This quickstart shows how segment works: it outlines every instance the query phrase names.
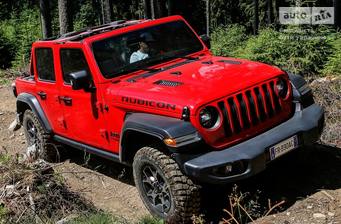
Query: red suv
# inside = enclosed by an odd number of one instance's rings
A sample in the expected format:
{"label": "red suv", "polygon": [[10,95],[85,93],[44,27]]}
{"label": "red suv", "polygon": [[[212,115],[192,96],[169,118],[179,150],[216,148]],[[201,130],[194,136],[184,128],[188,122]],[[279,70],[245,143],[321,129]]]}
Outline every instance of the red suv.
{"label": "red suv", "polygon": [[252,176],[264,170],[269,163],[303,145],[311,144],[318,140],[324,124],[324,113],[322,108],[314,103],[312,91],[302,77],[288,73],[270,65],[239,59],[213,56],[209,49],[209,39],[205,36],[199,37],[180,15],[154,20],[117,21],[105,25],[67,34],[57,38],[33,43],[30,76],[19,77],[13,86],[17,101],[17,118],[24,128],[28,144],[36,146],[40,155],[46,159],[54,159],[59,155],[53,143],[58,142],[122,163],[132,166],[136,186],[144,203],[152,214],[178,222],[187,222],[193,214],[198,214],[200,207],[200,185],[204,183],[221,184],[232,182]]}

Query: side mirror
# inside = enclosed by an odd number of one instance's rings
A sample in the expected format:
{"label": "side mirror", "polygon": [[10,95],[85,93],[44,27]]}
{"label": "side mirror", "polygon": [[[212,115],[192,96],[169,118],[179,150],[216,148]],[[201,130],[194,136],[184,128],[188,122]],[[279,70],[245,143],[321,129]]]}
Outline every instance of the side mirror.
{"label": "side mirror", "polygon": [[86,70],[81,70],[83,71],[74,72],[69,74],[70,82],[73,90],[77,90],[90,88],[89,87],[89,78],[88,74]]}
{"label": "side mirror", "polygon": [[202,40],[208,49],[212,48],[211,47],[210,41],[210,37],[208,35],[204,34],[202,35],[200,35],[201,40]]}

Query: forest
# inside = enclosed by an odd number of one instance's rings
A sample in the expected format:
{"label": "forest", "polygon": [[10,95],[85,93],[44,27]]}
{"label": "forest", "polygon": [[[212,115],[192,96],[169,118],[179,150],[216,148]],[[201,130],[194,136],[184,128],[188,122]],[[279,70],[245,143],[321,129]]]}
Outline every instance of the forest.
{"label": "forest", "polygon": [[[46,40],[55,38],[67,33],[119,20],[154,19],[171,15],[182,15],[199,35],[207,33],[210,38],[211,51],[215,55],[247,59],[266,63],[303,76],[313,91],[316,104],[322,105],[325,111],[325,126],[319,141],[272,165],[272,169],[258,174],[257,178],[242,182],[234,183],[219,190],[204,191],[202,215],[192,216],[193,224],[216,223],[318,223],[337,223],[341,218],[341,89],[341,0],[82,0],[0,0],[0,186],[0,224],[15,223],[61,223],[81,224],[85,223],[122,224],[138,223],[143,224],[163,224],[163,221],[150,216],[139,196],[134,184],[133,169],[128,167],[90,155],[80,150],[69,150],[70,154],[58,163],[48,163],[42,160],[31,161],[31,147],[27,147],[23,127],[14,132],[10,130],[18,117],[16,99],[13,95],[14,85],[10,86],[18,76],[26,75],[29,69],[32,43],[38,40]],[[314,25],[283,25],[280,20],[279,7],[329,7],[334,9],[334,24]]]}
{"label": "forest", "polygon": [[[337,62],[341,60],[341,47],[339,29],[341,21],[340,16],[340,0],[316,0],[312,1],[290,0],[190,0],[85,0],[22,0],[18,1],[2,0],[0,4],[1,9],[0,16],[0,69],[24,68],[29,63],[30,53],[30,47],[33,41],[57,36],[64,33],[106,23],[117,20],[144,19],[152,19],[172,15],[183,15],[200,35],[207,32],[211,35],[213,54],[245,58],[261,61],[279,66],[301,74],[324,74],[329,73],[340,74],[340,66]],[[298,26],[284,26],[279,23],[279,7],[287,7],[290,6],[312,6],[335,7],[335,25],[313,26],[308,25]]]}

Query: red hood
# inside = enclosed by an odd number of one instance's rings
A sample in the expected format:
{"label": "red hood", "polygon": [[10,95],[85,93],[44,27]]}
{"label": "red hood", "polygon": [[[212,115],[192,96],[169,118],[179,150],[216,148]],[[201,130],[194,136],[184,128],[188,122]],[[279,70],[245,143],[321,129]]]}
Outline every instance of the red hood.
{"label": "red hood", "polygon": [[[209,56],[205,56],[195,61],[156,73],[149,77],[138,79],[134,82],[122,81],[123,85],[118,94],[117,103],[125,105],[135,103],[134,107],[138,106],[138,99],[141,108],[156,107],[161,110],[169,110],[173,116],[179,117],[184,106],[188,106],[191,110],[191,115],[201,106],[217,99],[228,95],[284,73],[283,71],[278,68],[261,63],[239,59]],[[167,86],[154,84],[161,80],[173,81],[181,83],[179,86]],[[172,65],[186,61],[186,59],[182,59],[177,62],[173,62]],[[172,107],[176,105],[176,110]]]}

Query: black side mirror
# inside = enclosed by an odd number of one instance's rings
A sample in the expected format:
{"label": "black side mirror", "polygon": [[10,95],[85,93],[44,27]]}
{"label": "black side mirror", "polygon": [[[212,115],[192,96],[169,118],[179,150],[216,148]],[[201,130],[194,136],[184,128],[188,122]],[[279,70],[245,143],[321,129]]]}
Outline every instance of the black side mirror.
{"label": "black side mirror", "polygon": [[210,41],[210,37],[208,35],[204,34],[202,35],[200,35],[201,40],[202,40],[208,49],[212,48],[211,47]]}
{"label": "black side mirror", "polygon": [[88,89],[89,87],[89,78],[88,74],[86,70],[81,70],[83,71],[74,72],[69,74],[70,82],[73,90]]}

